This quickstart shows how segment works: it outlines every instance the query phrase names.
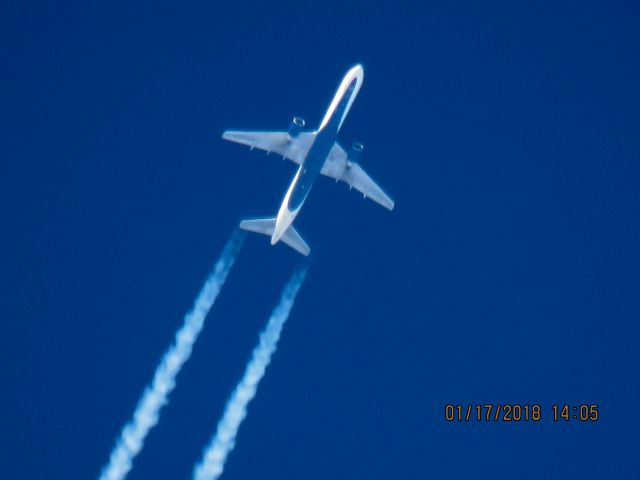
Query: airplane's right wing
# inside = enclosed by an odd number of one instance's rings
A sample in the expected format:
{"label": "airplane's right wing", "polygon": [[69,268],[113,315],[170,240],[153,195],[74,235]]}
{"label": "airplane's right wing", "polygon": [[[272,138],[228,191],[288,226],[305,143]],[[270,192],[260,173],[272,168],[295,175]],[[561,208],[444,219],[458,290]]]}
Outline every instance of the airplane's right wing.
{"label": "airplane's right wing", "polygon": [[394,209],[394,202],[368,175],[357,163],[349,162],[347,152],[336,142],[332,148],[326,161],[321,170],[321,174],[345,182],[362,193],[366,197],[370,198],[384,207],[390,210]]}
{"label": "airplane's right wing", "polygon": [[234,142],[246,145],[252,148],[257,148],[268,153],[273,152],[298,164],[303,162],[314,140],[315,136],[313,132],[303,132],[292,138],[287,132],[278,132],[274,131],[264,132],[238,131],[225,131],[222,138]]}

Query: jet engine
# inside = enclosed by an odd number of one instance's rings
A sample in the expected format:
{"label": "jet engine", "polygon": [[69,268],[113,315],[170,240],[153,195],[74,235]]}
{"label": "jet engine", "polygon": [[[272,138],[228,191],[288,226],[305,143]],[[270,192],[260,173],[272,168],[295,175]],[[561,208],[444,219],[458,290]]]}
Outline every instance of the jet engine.
{"label": "jet engine", "polygon": [[296,138],[305,126],[305,120],[299,117],[294,116],[292,121],[289,127],[288,132],[289,137],[294,138]]}
{"label": "jet engine", "polygon": [[362,143],[358,142],[353,142],[352,147],[348,154],[348,159],[349,163],[353,164],[358,163],[360,157],[364,149],[364,145]]}

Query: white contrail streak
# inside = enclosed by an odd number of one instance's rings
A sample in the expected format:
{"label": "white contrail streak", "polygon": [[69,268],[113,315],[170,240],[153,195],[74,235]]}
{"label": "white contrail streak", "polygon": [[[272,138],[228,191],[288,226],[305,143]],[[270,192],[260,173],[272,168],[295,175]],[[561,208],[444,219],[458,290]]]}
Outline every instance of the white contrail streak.
{"label": "white contrail streak", "polygon": [[146,389],[136,408],[132,420],[124,427],[110,456],[109,464],[104,467],[100,477],[101,480],[123,480],[131,469],[133,460],[143,447],[144,440],[151,428],[158,423],[160,410],[167,403],[169,394],[174,389],[177,375],[191,354],[193,346],[202,328],[206,317],[229,273],[244,238],[244,233],[236,232],[228,242],[198,296],[192,309],[185,317],[183,325],[176,334],[175,341],[165,354],[156,370],[152,383]]}
{"label": "white contrail streak", "polygon": [[306,269],[294,274],[284,290],[279,303],[272,313],[267,325],[260,336],[259,344],[255,348],[242,378],[227,403],[223,416],[218,424],[216,433],[206,449],[201,463],[195,467],[193,476],[194,480],[215,480],[222,474],[227,456],[234,447],[237,433],[240,426],[247,413],[247,406],[255,395],[259,383],[262,378],[276,348],[283,326],[289,315],[299,289],[303,282],[306,275]]}

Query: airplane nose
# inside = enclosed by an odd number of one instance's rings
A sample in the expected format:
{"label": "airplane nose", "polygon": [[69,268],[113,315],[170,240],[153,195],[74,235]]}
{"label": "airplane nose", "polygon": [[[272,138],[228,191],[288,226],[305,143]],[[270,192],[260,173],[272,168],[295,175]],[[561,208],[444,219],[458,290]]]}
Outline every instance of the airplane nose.
{"label": "airplane nose", "polygon": [[352,66],[351,73],[355,76],[363,76],[364,72],[363,66],[360,64],[358,64],[353,67]]}

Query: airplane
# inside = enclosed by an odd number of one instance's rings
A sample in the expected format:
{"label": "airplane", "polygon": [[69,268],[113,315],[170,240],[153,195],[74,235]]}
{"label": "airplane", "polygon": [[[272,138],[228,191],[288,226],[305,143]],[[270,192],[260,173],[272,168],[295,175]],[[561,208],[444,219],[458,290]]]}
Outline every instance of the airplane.
{"label": "airplane", "polygon": [[364,76],[363,67],[358,64],[351,68],[344,77],[318,129],[314,131],[303,131],[306,122],[300,117],[294,117],[288,131],[224,131],[222,138],[227,140],[263,150],[269,153],[274,152],[296,163],[299,167],[286,193],[275,218],[263,218],[243,219],[240,224],[241,229],[271,236],[271,244],[274,245],[281,240],[298,252],[306,256],[310,253],[310,248],[292,224],[299,213],[317,177],[321,174],[346,183],[362,193],[365,198],[370,198],[389,210],[394,209],[394,202],[364,171],[357,162],[365,146],[355,141],[349,153],[336,141],[338,133],[361,87]]}

